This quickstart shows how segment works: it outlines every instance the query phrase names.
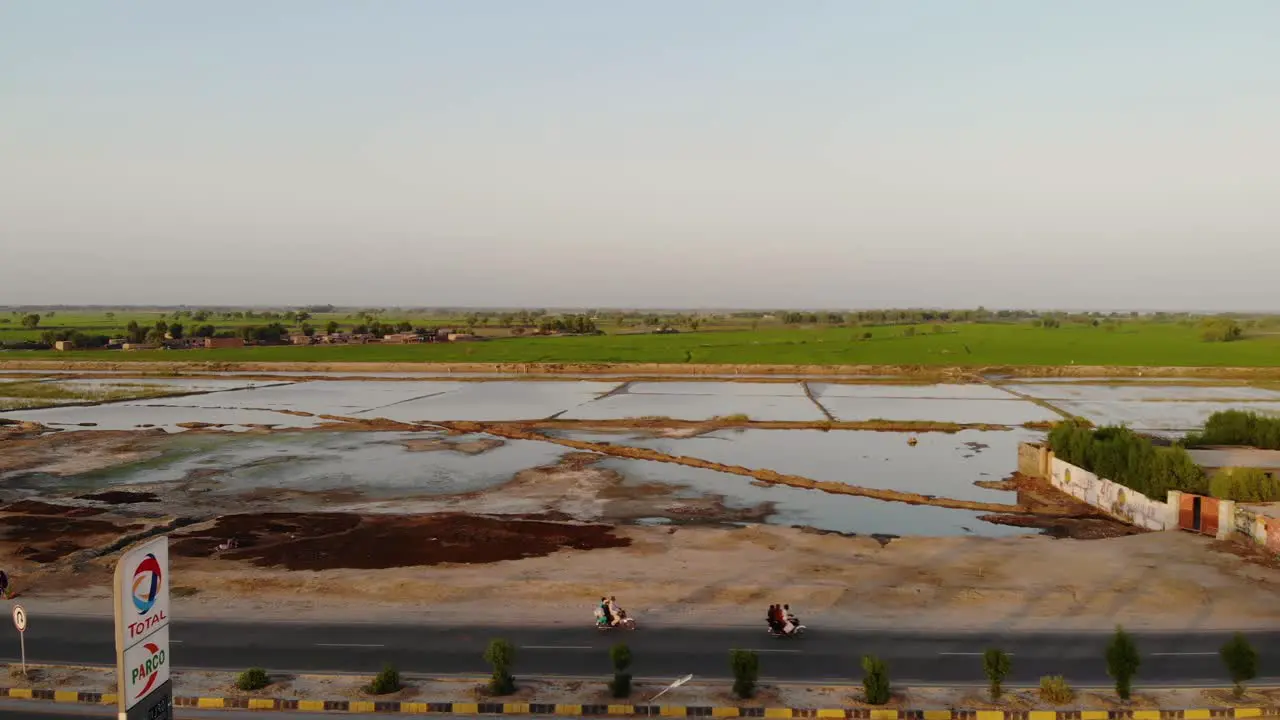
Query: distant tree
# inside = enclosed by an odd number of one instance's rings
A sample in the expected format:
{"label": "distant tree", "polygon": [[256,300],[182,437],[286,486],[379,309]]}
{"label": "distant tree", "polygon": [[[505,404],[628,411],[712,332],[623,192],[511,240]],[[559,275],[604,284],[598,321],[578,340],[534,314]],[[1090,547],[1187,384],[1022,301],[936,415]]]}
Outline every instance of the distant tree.
{"label": "distant tree", "polygon": [[126,330],[126,339],[131,343],[140,343],[145,340],[147,331],[141,327],[136,320],[131,320],[128,324]]}
{"label": "distant tree", "polygon": [[296,313],[296,321],[299,323],[306,323],[312,317],[311,313],[304,310]]}
{"label": "distant tree", "polygon": [[113,312],[106,312],[105,314],[105,318],[109,321],[111,321],[115,319],[115,313]]}
{"label": "distant tree", "polygon": [[398,333],[405,333],[409,332],[413,329],[411,323],[407,321],[402,321],[397,323],[394,330]]}
{"label": "distant tree", "polygon": [[302,334],[309,337],[314,335],[315,331],[314,327],[307,323],[302,323],[300,327]]}
{"label": "distant tree", "polygon": [[1239,323],[1232,319],[1224,318],[1212,318],[1201,323],[1202,339],[1207,342],[1229,342],[1241,339],[1243,335],[1243,331]]}
{"label": "distant tree", "polygon": [[196,329],[193,334],[197,337],[213,337],[216,332],[216,328],[210,324],[205,324]]}
{"label": "distant tree", "polygon": [[164,333],[157,328],[153,328],[146,332],[145,340],[150,344],[158,344],[164,340]]}
{"label": "distant tree", "polygon": [[155,329],[159,334],[162,338],[168,331],[168,325],[165,321],[161,320],[156,322]]}
{"label": "distant tree", "polygon": [[32,313],[24,316],[21,320],[22,326],[29,329],[34,329],[38,327],[41,319],[41,315]]}
{"label": "distant tree", "polygon": [[168,334],[174,339],[182,339],[184,332],[184,326],[180,323],[174,323],[168,327]]}
{"label": "distant tree", "polygon": [[210,316],[209,312],[205,310],[199,310],[191,316],[192,320],[199,322],[203,322],[207,320]]}
{"label": "distant tree", "polygon": [[326,334],[332,335],[337,332],[339,328],[339,324],[335,320],[331,320],[326,323],[325,330]]}

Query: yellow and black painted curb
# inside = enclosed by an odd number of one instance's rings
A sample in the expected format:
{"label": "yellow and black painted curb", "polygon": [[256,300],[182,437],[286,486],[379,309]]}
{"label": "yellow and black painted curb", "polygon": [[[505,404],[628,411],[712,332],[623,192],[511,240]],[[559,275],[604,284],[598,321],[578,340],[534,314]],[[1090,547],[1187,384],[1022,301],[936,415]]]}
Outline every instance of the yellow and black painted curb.
{"label": "yellow and black painted curb", "polygon": [[[542,715],[562,717],[602,716],[633,716],[675,718],[765,718],[771,720],[807,718],[838,720],[1221,720],[1280,716],[1280,707],[1238,707],[1234,708],[1157,710],[1034,711],[925,710],[850,708],[820,708],[648,705],[586,705],[574,704],[305,700],[272,698],[174,697],[175,706],[187,708],[309,712],[410,714],[507,715]],[[84,704],[116,704],[117,698],[112,694],[44,689],[0,688],[0,697]]]}

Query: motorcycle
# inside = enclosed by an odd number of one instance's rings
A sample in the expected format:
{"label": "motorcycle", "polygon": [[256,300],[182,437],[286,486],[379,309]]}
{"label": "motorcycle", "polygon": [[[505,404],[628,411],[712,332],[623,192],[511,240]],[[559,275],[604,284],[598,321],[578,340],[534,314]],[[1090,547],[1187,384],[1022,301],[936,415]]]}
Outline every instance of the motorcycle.
{"label": "motorcycle", "polygon": [[802,635],[807,629],[805,625],[801,624],[797,617],[789,615],[788,619],[791,625],[791,631],[780,630],[771,625],[767,629],[769,634],[774,637],[784,638],[785,637],[796,637]]}
{"label": "motorcycle", "polygon": [[630,616],[625,610],[619,610],[617,620],[612,624],[609,623],[602,609],[596,608],[594,613],[595,621],[595,627],[599,630],[604,631],[616,629],[634,630],[636,627],[636,622],[635,618]]}

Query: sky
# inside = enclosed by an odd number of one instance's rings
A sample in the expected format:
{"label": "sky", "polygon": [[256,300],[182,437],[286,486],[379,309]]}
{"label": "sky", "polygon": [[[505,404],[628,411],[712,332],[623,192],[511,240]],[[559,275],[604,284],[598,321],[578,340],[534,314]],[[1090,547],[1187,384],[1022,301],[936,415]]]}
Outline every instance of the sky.
{"label": "sky", "polygon": [[832,308],[927,306],[1111,309],[1280,310],[1280,1],[1080,0],[1061,2],[1014,0],[463,0],[0,1],[0,304],[266,304]]}

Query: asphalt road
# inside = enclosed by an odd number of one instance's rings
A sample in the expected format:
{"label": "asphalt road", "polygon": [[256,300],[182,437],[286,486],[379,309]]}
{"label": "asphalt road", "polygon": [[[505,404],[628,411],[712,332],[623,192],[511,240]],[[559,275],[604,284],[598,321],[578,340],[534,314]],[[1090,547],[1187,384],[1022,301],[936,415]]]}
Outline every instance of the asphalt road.
{"label": "asphalt road", "polygon": [[[762,677],[776,681],[855,680],[861,677],[860,656],[873,653],[887,661],[893,681],[917,684],[983,684],[981,653],[988,647],[999,647],[1012,655],[1011,684],[1035,684],[1043,675],[1060,674],[1078,686],[1109,684],[1103,657],[1109,634],[1054,633],[974,634],[833,631],[813,628],[801,638],[773,638],[762,627],[702,628],[641,627],[634,631],[601,632],[589,626],[529,629],[365,624],[174,622],[171,630],[173,667],[238,670],[255,665],[279,671],[373,672],[389,662],[410,674],[487,674],[481,654],[490,639],[503,636],[517,646],[516,674],[598,676],[611,672],[607,651],[614,642],[627,641],[634,654],[633,673],[640,678],[673,677],[689,673],[705,678],[729,677],[728,652],[732,647],[759,651]],[[1227,635],[1189,633],[1135,634],[1143,660],[1138,682],[1147,685],[1218,685],[1227,681],[1218,652]],[[46,616],[31,624],[26,639],[27,662],[114,664],[113,627],[109,619]],[[1260,681],[1280,677],[1279,631],[1252,635],[1251,640],[1261,654]],[[0,654],[15,662],[19,647],[15,630],[0,634]]]}

